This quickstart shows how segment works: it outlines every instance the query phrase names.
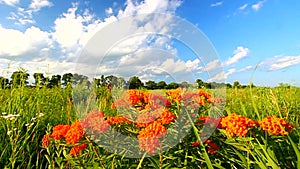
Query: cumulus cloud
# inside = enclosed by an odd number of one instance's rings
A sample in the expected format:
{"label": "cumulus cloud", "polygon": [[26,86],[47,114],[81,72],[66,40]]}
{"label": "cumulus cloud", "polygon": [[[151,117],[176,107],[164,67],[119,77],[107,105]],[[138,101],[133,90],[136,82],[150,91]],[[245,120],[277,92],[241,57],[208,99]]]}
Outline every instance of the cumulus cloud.
{"label": "cumulus cloud", "polygon": [[16,30],[3,28],[0,24],[0,47],[1,45],[0,52],[0,56],[4,57],[17,56],[21,56],[30,53],[34,53],[36,54],[31,57],[36,57],[40,54],[37,54],[42,51],[42,49],[46,50],[46,48],[51,48],[52,46],[52,41],[51,41],[49,33],[47,32],[42,31],[38,28],[33,26],[27,29],[23,32]]}
{"label": "cumulus cloud", "polygon": [[0,0],[0,4],[3,3],[7,5],[13,6],[19,3],[19,0]]}
{"label": "cumulus cloud", "polygon": [[209,82],[221,82],[228,78],[228,76],[230,76],[232,74],[236,73],[236,69],[232,68],[233,69],[230,69],[226,72],[221,72],[218,74],[208,79]]}
{"label": "cumulus cloud", "polygon": [[262,7],[265,2],[265,0],[261,0],[263,1],[260,1],[252,5],[252,9],[256,11],[257,11]]}
{"label": "cumulus cloud", "polygon": [[[23,32],[16,30],[0,27],[0,44],[3,48],[0,49],[0,56],[20,56],[20,58],[31,52],[30,56],[37,56],[32,57],[30,61],[13,61],[13,63],[28,68],[30,73],[37,71],[46,72],[49,68],[51,74],[71,72],[76,72],[76,68],[80,67],[82,74],[93,76],[98,73],[101,74],[113,74],[125,76],[130,76],[134,74],[139,74],[145,80],[149,80],[155,76],[166,76],[170,77],[170,74],[176,74],[182,77],[186,77],[186,73],[190,74],[190,70],[196,70],[200,62],[199,59],[192,59],[184,61],[177,58],[177,50],[172,47],[171,37],[159,36],[169,32],[171,24],[168,24],[168,18],[161,18],[145,17],[143,21],[138,20],[134,23],[127,23],[138,32],[145,30],[150,30],[159,34],[140,34],[124,39],[117,44],[113,45],[107,56],[101,63],[97,60],[87,63],[77,63],[76,58],[84,47],[97,32],[109,24],[127,16],[131,16],[135,14],[150,13],[169,13],[173,14],[183,1],[177,0],[147,0],[140,2],[127,1],[124,9],[120,10],[114,15],[112,7],[106,10],[108,17],[101,20],[87,10],[79,11],[77,3],[73,3],[73,6],[59,16],[54,23],[53,30],[49,32],[45,32],[36,27],[32,27]],[[27,21],[23,20],[21,24],[35,23],[32,19],[32,13],[39,11],[42,7],[51,6],[51,2],[44,0],[33,0],[27,9],[19,8],[17,13],[11,16],[11,19],[18,20],[27,18]],[[53,51],[55,45],[55,56],[51,55]],[[147,21],[156,20],[155,24]],[[6,43],[13,40],[15,43]],[[111,37],[116,32],[112,32]],[[89,55],[86,56],[88,60]]]}
{"label": "cumulus cloud", "polygon": [[36,12],[40,10],[41,8],[46,7],[52,6],[52,3],[48,0],[32,0],[31,5],[30,3],[29,8]]}
{"label": "cumulus cloud", "polygon": [[238,46],[236,50],[234,50],[233,54],[234,54],[233,56],[228,59],[228,60],[223,63],[223,66],[228,66],[238,62],[240,60],[248,56],[250,51],[249,50],[248,48],[242,46]]}
{"label": "cumulus cloud", "polygon": [[220,69],[222,68],[222,64],[221,64],[220,60],[216,59],[208,63],[203,67],[200,67],[198,68],[199,72],[197,73],[210,72],[211,72],[215,70]]}
{"label": "cumulus cloud", "polygon": [[211,4],[211,7],[214,7],[222,5],[223,3],[224,2],[221,1]]}
{"label": "cumulus cloud", "polygon": [[284,56],[280,55],[282,56],[277,56],[270,58],[267,59],[261,63],[260,62],[260,67],[265,68],[270,71],[273,71],[287,68],[295,65],[300,64],[300,56]]}

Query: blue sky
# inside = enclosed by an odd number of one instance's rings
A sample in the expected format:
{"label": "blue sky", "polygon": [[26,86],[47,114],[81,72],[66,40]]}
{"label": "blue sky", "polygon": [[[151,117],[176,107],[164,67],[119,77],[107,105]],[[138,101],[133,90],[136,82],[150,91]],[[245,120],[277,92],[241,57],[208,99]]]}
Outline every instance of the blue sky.
{"label": "blue sky", "polygon": [[[85,74],[91,77],[101,74],[113,74],[128,77],[135,75],[140,76],[142,80],[191,81],[197,78],[201,78],[206,81],[216,81],[233,83],[236,79],[243,84],[249,84],[252,74],[254,84],[264,86],[275,86],[282,82],[300,86],[300,32],[299,11],[300,1],[284,0],[151,0],[131,0],[123,1],[119,0],[73,1],[67,0],[63,2],[55,0],[0,0],[0,76],[8,76],[19,67],[24,67],[29,73],[41,72],[47,75],[75,72]],[[118,29],[109,32],[102,38],[98,38],[95,44],[106,44],[110,39],[127,26],[134,26],[133,36],[122,39],[112,46],[108,54],[104,57],[94,58],[82,52],[91,48],[90,40],[106,28],[127,17],[133,18],[137,15],[149,15],[153,13],[166,15],[166,17],[153,18],[149,20],[145,19],[142,25],[124,25]],[[171,28],[172,22],[167,15],[182,18],[182,22],[191,24],[207,38],[214,48],[217,55],[198,56],[191,48],[177,39],[169,37],[175,30]],[[158,34],[134,34],[142,30],[151,30]],[[193,35],[182,34],[184,36],[190,36],[191,42]],[[188,29],[179,26],[182,31]],[[202,41],[196,40],[194,44]]]}

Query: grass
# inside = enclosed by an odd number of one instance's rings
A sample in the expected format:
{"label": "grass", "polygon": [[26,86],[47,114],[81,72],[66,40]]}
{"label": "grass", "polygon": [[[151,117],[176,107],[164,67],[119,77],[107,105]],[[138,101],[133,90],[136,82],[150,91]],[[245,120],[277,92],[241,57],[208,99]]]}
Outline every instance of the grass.
{"label": "grass", "polygon": [[[189,168],[203,168],[207,167],[225,168],[299,168],[300,164],[300,156],[299,152],[300,142],[300,129],[299,125],[300,109],[300,88],[292,87],[264,88],[227,89],[224,115],[228,115],[232,113],[243,115],[254,120],[260,120],[265,117],[270,116],[277,116],[287,120],[294,128],[292,132],[287,136],[279,136],[271,135],[259,129],[254,129],[250,131],[250,136],[246,137],[228,138],[223,130],[216,131],[210,139],[218,145],[219,149],[216,154],[207,154],[208,145],[203,145],[199,147],[193,147],[190,143],[200,140],[199,133],[195,127],[179,144],[165,152],[154,156],[133,159],[120,156],[108,152],[104,149],[96,145],[93,141],[86,137],[88,147],[82,154],[77,157],[71,158],[68,154],[68,146],[62,141],[54,147],[48,149],[42,148],[41,141],[46,132],[51,132],[52,127],[59,124],[70,124],[76,120],[78,116],[82,116],[88,112],[88,110],[84,110],[80,104],[87,104],[90,100],[85,100],[85,103],[80,102],[72,99],[72,92],[76,92],[78,99],[87,95],[86,91],[79,87],[74,89],[66,88],[65,89],[57,88],[50,89],[46,88],[30,88],[23,87],[11,89],[0,89],[0,112],[2,117],[0,119],[0,166],[7,168],[119,168],[170,168],[174,167]],[[101,88],[97,90],[97,94],[98,102],[93,102],[92,107],[103,111],[106,116],[118,115],[117,111],[111,109],[109,99],[110,95],[109,90]]]}

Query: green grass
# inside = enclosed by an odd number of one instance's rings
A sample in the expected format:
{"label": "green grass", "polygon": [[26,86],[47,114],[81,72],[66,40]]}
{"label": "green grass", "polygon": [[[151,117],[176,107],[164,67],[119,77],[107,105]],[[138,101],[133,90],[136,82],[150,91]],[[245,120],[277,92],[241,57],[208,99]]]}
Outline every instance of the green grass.
{"label": "green grass", "polygon": [[[60,157],[65,168],[95,167],[104,168],[142,168],[146,167],[161,168],[170,168],[178,166],[184,168],[195,168],[206,167],[207,158],[210,158],[213,166],[219,168],[293,168],[300,167],[300,157],[299,153],[300,141],[300,129],[299,125],[300,113],[300,89],[295,87],[265,88],[258,88],[246,89],[227,89],[226,94],[226,105],[223,113],[226,115],[232,113],[240,114],[255,120],[260,120],[267,116],[276,116],[284,118],[295,127],[289,137],[279,136],[270,136],[260,131],[253,131],[253,135],[258,137],[247,137],[243,139],[233,139],[225,137],[223,132],[217,132],[210,138],[220,146],[220,150],[217,155],[210,155],[204,158],[201,148],[190,147],[191,140],[195,141],[198,139],[193,133],[183,139],[181,143],[164,153],[159,155],[138,159],[130,159],[125,157],[121,157],[107,152],[101,147],[95,146],[93,142],[89,142],[89,148],[84,154],[76,159],[72,159],[62,154],[56,155],[57,159]],[[89,110],[84,110],[80,104],[87,104],[88,100],[84,103],[80,102],[72,103],[72,92],[76,91],[77,97],[85,97],[87,93],[81,88],[67,89],[55,88],[52,89],[44,88],[39,89],[22,87],[13,89],[0,89],[0,111],[2,118],[0,118],[0,166],[6,168],[48,168],[49,162],[46,158],[47,151],[41,147],[41,140],[44,134],[57,124],[70,124],[79,117],[81,112],[86,112]],[[98,99],[92,107],[103,111],[108,115],[117,115],[117,112],[110,110],[109,93],[109,89],[97,89]],[[10,114],[15,115],[20,115],[13,119],[3,118]]]}

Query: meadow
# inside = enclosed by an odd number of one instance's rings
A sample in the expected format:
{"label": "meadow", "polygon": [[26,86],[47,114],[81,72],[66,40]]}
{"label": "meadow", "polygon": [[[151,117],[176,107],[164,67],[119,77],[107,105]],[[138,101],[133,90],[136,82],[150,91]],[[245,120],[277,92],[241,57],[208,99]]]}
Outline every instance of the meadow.
{"label": "meadow", "polygon": [[[300,115],[300,88],[282,86],[273,88],[259,87],[238,89],[234,88],[226,90],[226,98],[212,98],[210,89],[202,89],[195,93],[181,90],[166,90],[150,95],[151,91],[143,90],[129,90],[126,96],[130,98],[127,102],[122,99],[122,95],[117,99],[112,99],[111,89],[101,87],[96,89],[95,107],[90,110],[81,109],[80,104],[75,103],[72,94],[78,88],[33,88],[23,87],[8,89],[0,89],[0,168],[300,168],[300,129],[299,125]],[[137,145],[131,145],[115,142],[112,135],[107,134],[108,130],[116,131],[130,137],[138,139]],[[209,116],[213,105],[224,104],[224,109],[220,111],[218,116]],[[130,152],[125,148],[137,146],[140,150],[138,158],[130,158]],[[108,143],[120,146],[117,153],[107,152]],[[175,141],[174,146],[166,148],[172,141],[163,137],[172,136]],[[180,132],[186,132],[184,138],[176,138]],[[213,131],[207,137],[205,130]],[[186,123],[186,131],[182,127],[181,123]],[[154,110],[160,110],[164,113],[158,113]],[[168,151],[160,151],[164,148]]]}

